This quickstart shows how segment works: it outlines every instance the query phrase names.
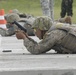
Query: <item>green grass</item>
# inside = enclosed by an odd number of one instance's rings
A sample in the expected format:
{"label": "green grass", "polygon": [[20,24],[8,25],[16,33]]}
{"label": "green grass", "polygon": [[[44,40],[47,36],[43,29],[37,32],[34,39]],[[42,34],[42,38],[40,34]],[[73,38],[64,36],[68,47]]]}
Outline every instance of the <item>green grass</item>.
{"label": "green grass", "polygon": [[[9,10],[13,9],[17,9],[21,12],[34,15],[35,16],[41,16],[42,14],[42,12],[40,4],[40,0],[0,0],[0,9],[4,9],[6,14],[7,12],[8,14]],[[61,0],[54,0],[54,18],[56,19],[60,18],[60,14],[61,8],[60,9],[61,5]],[[75,19],[76,21],[75,15],[76,17],[76,8],[75,10],[76,4],[76,0],[74,0],[73,7],[73,15],[72,19],[73,23],[76,23],[76,22]]]}
{"label": "green grass", "polygon": [[1,0],[0,3],[0,9],[5,9],[5,12],[8,13],[9,11],[9,10],[13,9],[17,9],[21,12],[23,12],[28,13],[36,15],[41,15],[41,10],[39,0]]}

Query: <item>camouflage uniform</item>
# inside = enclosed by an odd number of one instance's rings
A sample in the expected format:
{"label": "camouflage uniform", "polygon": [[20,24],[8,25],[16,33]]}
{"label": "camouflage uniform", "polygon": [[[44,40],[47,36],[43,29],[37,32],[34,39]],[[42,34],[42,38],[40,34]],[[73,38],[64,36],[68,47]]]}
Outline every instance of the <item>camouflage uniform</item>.
{"label": "camouflage uniform", "polygon": [[[53,49],[59,53],[75,53],[76,51],[76,25],[75,27],[67,25],[62,24],[64,23],[59,23],[55,25],[52,25],[51,21],[50,23],[48,19],[46,24],[44,23],[46,25],[44,25],[41,23],[40,23],[39,19],[36,19],[34,23],[33,29],[34,28],[38,28],[44,30],[48,30],[44,36],[43,41],[42,39],[39,43],[34,40],[31,38],[25,38],[24,41],[24,45],[30,53],[34,54],[38,54],[45,53],[50,50]],[[50,25],[47,24],[51,23],[50,24]],[[51,27],[46,27],[49,26]]]}
{"label": "camouflage uniform", "polygon": [[65,17],[65,16],[67,12],[67,16],[72,16],[73,15],[72,8],[73,0],[62,0],[61,7],[61,14],[60,12],[61,18]]}
{"label": "camouflage uniform", "polygon": [[20,18],[18,14],[14,13],[11,13],[6,16],[7,23],[6,27],[7,25],[8,30],[7,30],[0,28],[0,34],[3,36],[10,36],[15,34],[15,31],[19,28],[14,24],[10,24],[14,21],[17,21],[19,23],[28,30],[27,31],[27,32],[29,36],[34,36],[34,32],[32,28],[31,29],[31,24],[32,24],[34,19],[32,18],[24,19],[26,18]]}
{"label": "camouflage uniform", "polygon": [[24,13],[20,13],[19,10],[15,9],[11,10],[12,12],[10,13],[13,13],[18,14],[20,18],[26,18],[33,17],[33,15]]}
{"label": "camouflage uniform", "polygon": [[7,15],[6,20],[7,20],[7,24],[6,27],[7,25],[7,30],[0,28],[0,34],[3,36],[10,36],[15,34],[15,30],[19,28],[15,25],[11,24],[14,20],[19,21],[20,19],[18,15],[16,14],[12,14],[14,13]]}
{"label": "camouflage uniform", "polygon": [[53,0],[40,0],[41,5],[43,13],[43,15],[50,17],[53,21],[54,19],[54,11],[53,13],[54,9],[53,11],[54,4],[53,6]]}

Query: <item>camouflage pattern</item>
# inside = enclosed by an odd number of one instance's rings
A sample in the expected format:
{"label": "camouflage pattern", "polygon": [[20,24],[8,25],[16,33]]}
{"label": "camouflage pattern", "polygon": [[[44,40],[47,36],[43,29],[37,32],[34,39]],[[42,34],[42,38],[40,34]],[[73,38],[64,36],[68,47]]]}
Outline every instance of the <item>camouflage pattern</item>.
{"label": "camouflage pattern", "polygon": [[49,17],[54,21],[54,13],[53,6],[54,8],[53,0],[40,0],[41,5],[43,13],[44,16],[48,16]]}
{"label": "camouflage pattern", "polygon": [[66,13],[67,15],[68,16],[73,16],[73,12],[72,8],[73,0],[62,0],[61,7],[61,13],[60,14],[61,18],[65,17]]}
{"label": "camouflage pattern", "polygon": [[20,19],[19,15],[15,14],[16,13],[12,13],[10,14],[6,17],[7,23],[11,23],[15,21],[20,21]]}
{"label": "camouflage pattern", "polygon": [[[34,40],[31,38],[25,38],[24,41],[24,45],[30,53],[34,54],[38,54],[45,53],[50,50],[53,49],[58,53],[63,53],[61,54],[68,53],[76,53],[76,26],[72,26],[71,27],[69,26],[64,25],[66,26],[60,26],[59,24],[59,27],[52,30],[50,30],[47,32],[46,33],[44,36],[43,41],[42,39],[39,43]],[[67,29],[68,27],[68,31]]]}
{"label": "camouflage pattern", "polygon": [[0,28],[0,34],[3,36],[11,36],[15,34],[15,31],[19,28],[15,25],[10,24],[6,25],[7,26],[7,30]]}
{"label": "camouflage pattern", "polygon": [[50,50],[53,49],[57,50],[54,48],[53,48],[55,44],[61,42],[58,40],[61,40],[66,34],[66,32],[59,30],[53,30],[55,31],[48,32],[44,38],[43,39],[43,40],[38,43],[32,39],[30,38],[31,39],[26,38],[24,41],[24,44],[28,51],[33,54],[38,54],[45,53]]}
{"label": "camouflage pattern", "polygon": [[53,21],[51,20],[52,19],[46,16],[39,16],[41,17],[37,17],[34,22],[32,26],[32,28],[36,28],[35,29],[39,28],[41,30],[49,30],[49,28],[53,25]]}
{"label": "camouflage pattern", "polygon": [[60,18],[58,21],[61,23],[65,23],[65,18]]}
{"label": "camouflage pattern", "polygon": [[41,5],[43,12],[43,14],[50,17],[50,12],[49,5],[49,1],[47,0],[40,0]]}
{"label": "camouflage pattern", "polygon": [[1,36],[5,36],[7,33],[5,29],[1,28],[0,29],[0,34]]}
{"label": "camouflage pattern", "polygon": [[7,24],[6,25],[8,30],[0,29],[0,34],[3,36],[10,36],[14,35],[16,30],[19,29],[15,24],[11,24],[12,22],[17,21],[19,24],[20,22],[20,25],[27,29],[27,34],[30,36],[34,36],[34,34],[35,36],[34,31],[31,27],[31,25],[34,23],[32,22],[36,19],[34,17],[24,18],[20,18],[18,14],[14,13],[9,13],[11,14],[6,15]]}
{"label": "camouflage pattern", "polygon": [[35,18],[33,17],[29,17],[31,18],[26,19],[26,22],[23,27],[27,29],[27,34],[30,36],[34,36],[35,34],[34,35],[34,30],[32,29],[33,23],[35,20]]}
{"label": "camouflage pattern", "polygon": [[3,29],[0,29],[0,34],[3,36],[11,36],[15,34],[15,30],[19,29],[18,28],[16,25],[12,24],[11,23],[15,21],[20,21],[20,17],[16,14],[14,13],[10,13],[12,14],[8,14],[6,18],[7,22],[6,27],[7,25],[7,30]]}
{"label": "camouflage pattern", "polygon": [[20,13],[19,10],[15,9],[14,10],[13,8],[12,13],[19,14]]}
{"label": "camouflage pattern", "polygon": [[[33,15],[20,12],[18,9],[13,9],[12,8],[11,13],[15,13],[15,14],[19,15],[20,18],[24,18],[35,17]],[[10,14],[10,13],[9,12],[9,14]]]}
{"label": "camouflage pattern", "polygon": [[10,28],[7,30],[0,28],[0,32],[1,36],[11,36],[15,34],[14,28]]}

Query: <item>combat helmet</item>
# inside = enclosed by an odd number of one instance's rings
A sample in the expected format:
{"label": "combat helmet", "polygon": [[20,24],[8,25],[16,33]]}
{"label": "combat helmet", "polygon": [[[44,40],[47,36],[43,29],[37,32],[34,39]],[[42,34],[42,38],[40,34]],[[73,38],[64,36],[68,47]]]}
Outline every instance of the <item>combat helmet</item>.
{"label": "combat helmet", "polygon": [[32,26],[32,28],[36,28],[35,29],[39,28],[41,30],[49,30],[53,23],[52,19],[50,17],[44,16],[39,16],[41,17],[37,17],[34,22]]}
{"label": "combat helmet", "polygon": [[13,13],[19,14],[19,11],[17,9],[13,9],[12,12]]}
{"label": "combat helmet", "polygon": [[15,21],[20,21],[20,19],[19,15],[18,15],[14,13],[10,13],[12,14],[8,14],[7,19],[6,17],[7,23],[11,23]]}

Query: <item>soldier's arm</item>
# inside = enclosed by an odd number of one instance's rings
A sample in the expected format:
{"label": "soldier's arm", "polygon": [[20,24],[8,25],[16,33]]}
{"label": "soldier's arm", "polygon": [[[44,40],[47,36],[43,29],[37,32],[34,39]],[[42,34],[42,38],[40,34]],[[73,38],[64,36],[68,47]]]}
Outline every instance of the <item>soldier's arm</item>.
{"label": "soldier's arm", "polygon": [[28,51],[33,54],[38,54],[45,53],[50,50],[51,50],[53,46],[57,43],[64,37],[65,33],[64,31],[60,30],[56,30],[52,31],[46,34],[46,35],[43,40],[38,43],[32,39],[30,37],[29,39],[27,38],[24,39],[24,44]]}
{"label": "soldier's arm", "polygon": [[51,46],[49,41],[51,40],[49,39],[51,38],[47,37],[46,38],[42,40],[42,41],[38,43],[31,38],[27,39],[29,38],[25,38],[24,41],[24,45],[30,53],[34,54],[38,54],[45,53],[50,50],[53,45],[54,45],[54,41],[52,39],[51,41]]}

